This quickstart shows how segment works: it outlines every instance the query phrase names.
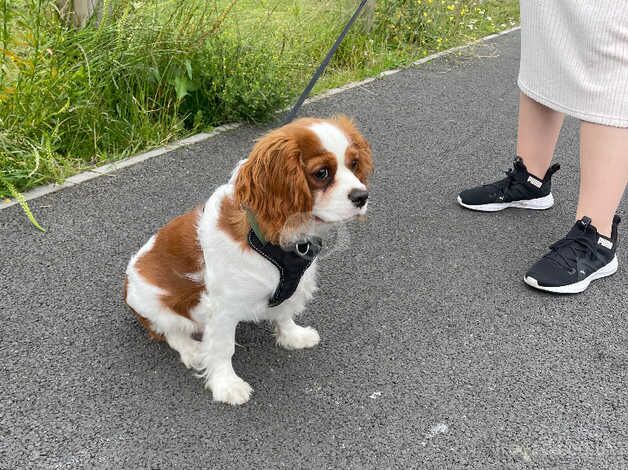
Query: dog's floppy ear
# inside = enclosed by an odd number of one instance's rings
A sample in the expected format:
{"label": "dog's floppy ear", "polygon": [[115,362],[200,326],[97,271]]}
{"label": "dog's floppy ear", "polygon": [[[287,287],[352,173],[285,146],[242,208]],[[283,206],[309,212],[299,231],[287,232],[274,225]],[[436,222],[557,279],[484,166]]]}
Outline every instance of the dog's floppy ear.
{"label": "dog's floppy ear", "polygon": [[357,148],[360,157],[356,175],[364,185],[368,183],[368,179],[372,173],[374,168],[371,148],[368,142],[358,130],[353,121],[345,115],[340,115],[335,117],[335,119],[339,126],[350,139],[352,144]]}
{"label": "dog's floppy ear", "polygon": [[267,239],[274,243],[278,243],[281,230],[291,216],[311,212],[313,203],[312,196],[301,164],[301,152],[296,141],[280,130],[268,133],[257,142],[248,158],[240,167],[235,182],[235,195],[236,203],[254,214],[261,229]]}

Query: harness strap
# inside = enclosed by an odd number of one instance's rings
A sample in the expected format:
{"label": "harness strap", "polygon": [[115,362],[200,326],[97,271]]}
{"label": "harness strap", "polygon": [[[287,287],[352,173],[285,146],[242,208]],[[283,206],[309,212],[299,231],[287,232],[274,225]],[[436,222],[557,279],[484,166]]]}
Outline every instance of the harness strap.
{"label": "harness strap", "polygon": [[300,243],[296,243],[293,250],[285,250],[280,246],[268,242],[264,243],[260,240],[253,229],[250,229],[247,240],[250,247],[270,262],[278,269],[280,276],[278,285],[269,300],[269,307],[274,307],[279,305],[292,296],[296,290],[304,273],[311,265],[319,253],[322,247],[322,242],[320,238],[315,237],[307,241]]}
{"label": "harness strap", "polygon": [[247,208],[245,211],[248,223],[252,230],[263,245],[267,245],[267,241],[263,233],[260,228],[256,218],[252,212]]}

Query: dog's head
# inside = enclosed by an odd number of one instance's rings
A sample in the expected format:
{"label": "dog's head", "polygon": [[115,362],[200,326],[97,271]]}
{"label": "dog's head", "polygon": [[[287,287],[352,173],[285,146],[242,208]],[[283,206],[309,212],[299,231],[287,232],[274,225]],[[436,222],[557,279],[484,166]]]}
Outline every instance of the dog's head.
{"label": "dog's head", "polygon": [[261,229],[269,241],[277,243],[291,233],[297,233],[307,224],[309,232],[317,226],[350,219],[366,213],[368,202],[367,182],[373,168],[370,145],[347,117],[341,116],[333,119],[300,119],[268,133],[257,142],[248,158],[240,166],[235,177],[235,202],[253,213]]}

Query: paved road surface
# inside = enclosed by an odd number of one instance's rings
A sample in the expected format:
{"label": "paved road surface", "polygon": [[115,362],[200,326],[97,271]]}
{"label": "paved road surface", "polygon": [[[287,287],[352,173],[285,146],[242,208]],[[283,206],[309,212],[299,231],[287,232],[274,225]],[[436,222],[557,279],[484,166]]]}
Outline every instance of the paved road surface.
{"label": "paved road surface", "polygon": [[[319,328],[323,341],[314,351],[288,352],[276,348],[266,325],[242,325],[238,330],[234,368],[256,389],[252,401],[241,409],[218,405],[164,344],[151,343],[122,303],[122,277],[128,258],[161,224],[207,197],[226,178],[235,162],[246,154],[261,128],[244,127],[197,145],[33,201],[31,205],[48,232],[41,235],[28,224],[17,206],[0,212],[1,293],[0,468],[439,468],[628,468],[627,351],[628,274],[625,268],[580,296],[555,297],[534,292],[523,285],[522,274],[572,224],[577,192],[577,122],[567,121],[556,155],[563,168],[555,177],[556,207],[546,212],[512,211],[488,215],[465,211],[455,204],[456,193],[469,184],[493,179],[510,165],[515,137],[519,33],[511,33],[457,57],[443,58],[312,104],[305,112],[322,116],[340,112],[355,116],[374,147],[377,162],[369,220],[350,226],[351,246],[323,259],[320,293],[301,321]],[[628,266],[628,245],[619,254],[621,266]]]}

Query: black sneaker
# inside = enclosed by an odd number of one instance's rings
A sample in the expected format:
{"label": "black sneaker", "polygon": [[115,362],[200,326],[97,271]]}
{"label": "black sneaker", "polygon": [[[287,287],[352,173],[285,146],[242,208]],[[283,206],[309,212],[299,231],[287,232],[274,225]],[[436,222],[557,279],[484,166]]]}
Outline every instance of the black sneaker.
{"label": "black sneaker", "polygon": [[479,211],[491,212],[500,211],[510,207],[540,210],[552,207],[554,203],[554,199],[551,193],[551,177],[561,166],[557,164],[552,165],[547,171],[542,181],[529,173],[520,157],[515,157],[513,168],[506,172],[507,177],[494,183],[489,184],[462,191],[457,198],[460,205],[466,208]]}
{"label": "black sneaker", "polygon": [[578,221],[565,237],[550,246],[551,251],[538,261],[525,275],[524,280],[528,285],[541,290],[557,293],[578,293],[584,291],[593,280],[612,275],[617,271],[618,261],[615,253],[618,238],[617,229],[621,217],[615,215],[612,226],[611,239],[599,234],[588,216]]}

